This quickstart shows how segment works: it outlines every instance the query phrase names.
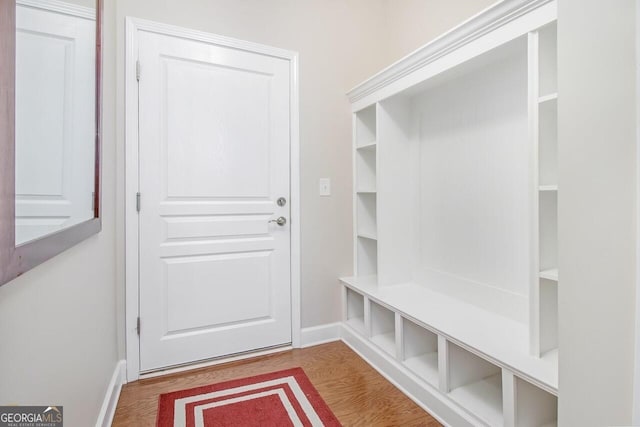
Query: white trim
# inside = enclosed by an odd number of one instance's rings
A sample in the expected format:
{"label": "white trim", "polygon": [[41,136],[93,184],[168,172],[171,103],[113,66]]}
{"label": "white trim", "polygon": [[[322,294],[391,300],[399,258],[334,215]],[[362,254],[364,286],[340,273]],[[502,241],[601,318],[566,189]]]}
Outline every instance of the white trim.
{"label": "white trim", "polygon": [[422,68],[440,58],[519,18],[553,0],[504,0],[489,7],[401,59],[381,71],[352,89],[347,93],[350,102],[353,103],[389,85],[420,68]]}
{"label": "white trim", "polygon": [[640,425],[640,227],[638,227],[640,214],[640,26],[640,1],[636,0],[636,32],[635,36],[636,40],[636,178],[636,249],[636,300],[635,315],[636,319],[635,324],[635,357],[633,398],[632,417],[632,425]]}
{"label": "white trim", "polygon": [[305,328],[301,329],[301,342],[300,348],[304,348],[340,340],[341,334],[341,323],[339,322],[332,323]]}
{"label": "white trim", "polygon": [[208,33],[126,16],[125,61],[125,331],[127,363],[127,380],[132,381],[140,378],[140,344],[137,332],[137,319],[139,311],[139,284],[138,271],[139,255],[138,237],[139,227],[135,201],[138,190],[138,169],[139,165],[138,148],[138,87],[136,77],[135,66],[138,56],[138,32],[143,31],[194,40],[288,60],[290,64],[290,151],[291,173],[290,177],[291,219],[291,273],[292,347],[299,347],[301,342],[300,263],[300,200],[299,91],[298,54],[295,52]]}
{"label": "white trim", "polygon": [[138,88],[137,84],[135,66],[138,55],[138,41],[137,36],[138,28],[134,20],[127,16],[126,21],[125,56],[125,197],[124,205],[125,231],[125,329],[127,372],[127,381],[138,380],[140,373],[140,362],[139,358],[140,350],[139,337],[137,333],[137,319],[139,311],[139,283],[138,271],[139,253],[138,240],[139,226],[135,195],[138,190],[138,116],[137,112],[138,104]]}
{"label": "white trim", "polygon": [[299,85],[298,52],[288,52],[290,64],[290,145],[290,190],[291,208],[290,215],[291,233],[290,237],[291,247],[290,267],[292,324],[292,345],[295,349],[301,345],[301,232],[301,203],[300,180],[300,148],[299,125]]}
{"label": "white trim", "polygon": [[198,363],[187,364],[182,366],[174,367],[162,370],[139,374],[139,379],[145,379],[191,371],[197,369],[210,367],[231,362],[257,358],[262,356],[274,354],[292,350],[292,346],[284,346],[276,348],[260,351],[245,353],[233,356],[214,359]]}
{"label": "white trim", "polygon": [[56,0],[16,0],[16,5],[23,6],[63,14],[93,20],[95,21],[96,17],[96,9],[68,3]]}
{"label": "white trim", "polygon": [[107,427],[112,425],[119,397],[121,392],[122,386],[126,381],[125,378],[126,362],[124,359],[117,362],[109,384],[104,397],[102,406],[96,422],[96,427]]}

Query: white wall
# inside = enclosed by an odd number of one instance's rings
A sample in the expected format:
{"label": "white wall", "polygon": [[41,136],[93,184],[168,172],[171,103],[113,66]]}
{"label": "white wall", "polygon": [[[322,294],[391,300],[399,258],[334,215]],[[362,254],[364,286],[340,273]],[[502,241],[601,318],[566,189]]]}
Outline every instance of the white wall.
{"label": "white wall", "polygon": [[[65,425],[72,426],[94,425],[117,360],[115,289],[115,168],[113,95],[105,90],[103,164],[103,231],[0,288],[0,405],[16,404],[51,405],[64,405]],[[106,38],[105,43],[105,87],[113,86],[114,75],[113,58],[113,39]],[[113,33],[113,8],[106,1],[105,31]]]}
{"label": "white wall", "polygon": [[605,4],[598,0],[560,0],[559,4],[559,189],[559,267],[560,271],[559,304],[560,373],[559,378],[559,425],[576,426],[631,425],[634,352],[634,330],[636,247],[636,152],[635,23],[635,0],[621,0]]}
{"label": "white wall", "polygon": [[385,22],[384,41],[389,64],[408,54],[450,29],[495,3],[495,0],[383,0]]}

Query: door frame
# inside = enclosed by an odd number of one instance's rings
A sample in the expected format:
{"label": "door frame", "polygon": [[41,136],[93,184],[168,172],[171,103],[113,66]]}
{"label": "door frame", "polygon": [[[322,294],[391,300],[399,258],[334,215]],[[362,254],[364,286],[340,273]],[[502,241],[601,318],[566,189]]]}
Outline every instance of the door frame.
{"label": "door frame", "polygon": [[126,17],[125,34],[125,186],[124,217],[125,223],[125,326],[127,381],[136,381],[140,376],[140,340],[137,331],[137,321],[139,314],[139,240],[138,213],[136,209],[136,194],[139,190],[138,92],[138,85],[136,75],[136,66],[140,32],[148,32],[210,43],[216,45],[274,57],[289,61],[290,67],[290,191],[291,295],[291,318],[292,347],[300,347],[301,322],[300,313],[300,219],[299,116],[298,83],[298,52],[290,51],[209,33],[132,17]]}

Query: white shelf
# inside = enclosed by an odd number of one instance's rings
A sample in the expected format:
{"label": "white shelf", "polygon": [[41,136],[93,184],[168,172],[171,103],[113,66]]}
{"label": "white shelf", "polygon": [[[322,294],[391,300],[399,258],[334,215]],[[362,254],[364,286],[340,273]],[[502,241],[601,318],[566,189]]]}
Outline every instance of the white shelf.
{"label": "white shelf", "polygon": [[550,269],[542,271],[539,273],[540,278],[549,280],[557,282],[558,280],[558,270],[557,268],[555,269]]}
{"label": "white shelf", "polygon": [[387,333],[376,335],[371,337],[371,341],[378,346],[387,353],[395,357],[395,336],[394,332],[387,332]]}
{"label": "white shelf", "polygon": [[539,191],[544,192],[549,192],[558,191],[558,185],[540,185],[539,187]]}
{"label": "white shelf", "polygon": [[558,93],[556,92],[557,93],[552,93],[547,95],[541,96],[538,99],[538,103],[540,103],[541,104],[546,102],[557,101],[558,97]]}
{"label": "white shelf", "polygon": [[358,237],[373,240],[377,240],[375,233],[359,232],[358,235]]}
{"label": "white shelf", "polygon": [[451,398],[462,406],[469,412],[475,415],[490,426],[503,426],[503,420],[502,393],[501,374],[499,373],[470,384],[456,388],[448,394]]}
{"label": "white shelf", "polygon": [[372,141],[374,142],[366,143],[355,148],[358,150],[370,150],[368,149],[374,150],[376,149],[376,145],[377,145],[376,141]]}
{"label": "white shelf", "polygon": [[359,194],[376,194],[376,190],[374,189],[358,189],[356,192]]}
{"label": "white shelf", "polygon": [[558,364],[557,355],[539,358],[530,355],[529,350],[528,327],[524,324],[434,291],[413,282],[388,286],[378,286],[376,275],[363,278],[347,277],[339,279],[348,287],[367,295],[372,299],[379,301],[417,322],[430,326],[434,331],[448,338],[461,342],[492,359],[495,364],[509,368],[519,375],[529,379],[553,393],[557,393],[558,375]]}
{"label": "white shelf", "polygon": [[409,358],[406,359],[403,363],[408,369],[428,383],[437,387],[439,379],[438,366],[438,352],[433,352]]}

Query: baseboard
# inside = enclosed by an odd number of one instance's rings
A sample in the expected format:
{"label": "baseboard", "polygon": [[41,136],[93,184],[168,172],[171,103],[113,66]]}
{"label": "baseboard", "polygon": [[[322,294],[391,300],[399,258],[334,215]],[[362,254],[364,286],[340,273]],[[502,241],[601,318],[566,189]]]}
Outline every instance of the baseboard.
{"label": "baseboard", "polygon": [[370,342],[346,325],[340,324],[342,341],[404,394],[426,411],[444,426],[471,427],[478,425],[478,421],[441,394],[437,389],[418,378],[394,359],[389,356]]}
{"label": "baseboard", "polygon": [[96,427],[109,427],[112,423],[122,387],[126,380],[126,360],[120,360],[116,365],[106,392],[102,406],[96,422]]}
{"label": "baseboard", "polygon": [[336,322],[302,329],[301,331],[300,348],[303,348],[321,344],[340,340],[341,336],[341,322]]}

